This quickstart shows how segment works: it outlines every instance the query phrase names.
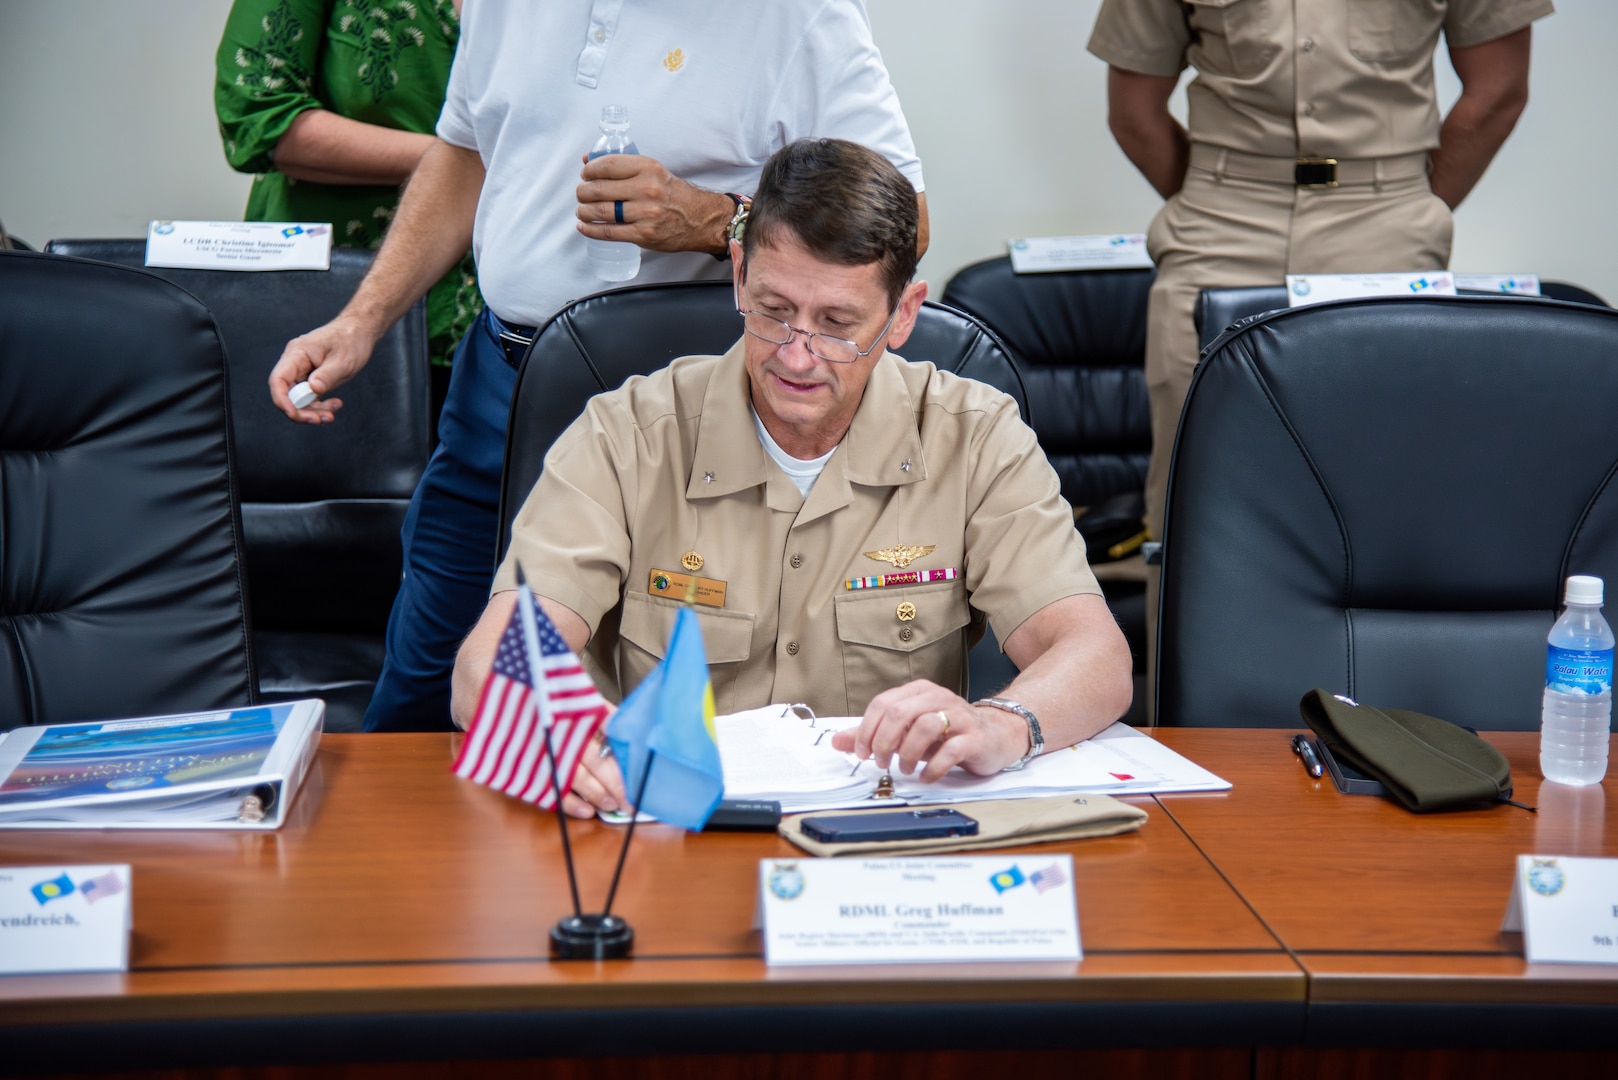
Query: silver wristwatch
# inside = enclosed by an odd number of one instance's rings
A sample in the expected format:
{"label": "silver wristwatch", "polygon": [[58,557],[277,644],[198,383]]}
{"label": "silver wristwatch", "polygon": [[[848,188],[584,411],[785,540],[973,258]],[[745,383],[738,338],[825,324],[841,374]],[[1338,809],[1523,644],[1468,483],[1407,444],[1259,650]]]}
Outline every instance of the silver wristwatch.
{"label": "silver wristwatch", "polygon": [[1026,722],[1030,739],[1030,747],[1026,754],[1018,761],[1005,767],[1002,771],[1013,771],[1022,769],[1034,758],[1044,751],[1044,742],[1039,721],[1032,711],[1019,703],[1006,698],[990,697],[975,702],[975,706],[989,706],[1017,714]]}

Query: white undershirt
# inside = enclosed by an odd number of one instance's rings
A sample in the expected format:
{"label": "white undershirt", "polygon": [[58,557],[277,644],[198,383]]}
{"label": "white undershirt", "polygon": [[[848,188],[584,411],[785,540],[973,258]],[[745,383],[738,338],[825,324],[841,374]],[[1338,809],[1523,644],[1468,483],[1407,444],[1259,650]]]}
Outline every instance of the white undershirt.
{"label": "white undershirt", "polygon": [[836,447],[817,458],[806,460],[796,458],[787,453],[771,436],[754,410],[753,416],[757,433],[767,454],[790,478],[802,496],[806,497],[829,459],[835,451]]}

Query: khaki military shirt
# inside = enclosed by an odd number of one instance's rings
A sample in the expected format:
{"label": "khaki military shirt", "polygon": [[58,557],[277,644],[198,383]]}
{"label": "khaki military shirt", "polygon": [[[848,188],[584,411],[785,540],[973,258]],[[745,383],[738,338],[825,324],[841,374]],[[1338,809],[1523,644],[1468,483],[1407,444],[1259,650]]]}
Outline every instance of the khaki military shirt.
{"label": "khaki military shirt", "polygon": [[1503,37],[1552,12],[1549,0],[1104,0],[1088,49],[1112,66],[1148,75],[1177,76],[1188,64],[1199,72],[1187,89],[1191,140],[1254,154],[1282,157],[1331,156],[1347,159],[1380,158],[1431,150],[1438,146],[1440,126],[1432,59],[1441,29],[1452,47],[1470,47]]}
{"label": "khaki military shirt", "polygon": [[[740,342],[723,357],[690,356],[593,400],[547,454],[543,474],[514,521],[511,549],[495,580],[494,592],[514,588],[516,559],[535,591],[577,612],[593,630],[587,663],[608,688],[632,689],[662,657],[684,594],[678,579],[695,563],[705,596],[723,603],[697,606],[718,709],[722,714],[774,702],[807,703],[820,715],[860,715],[874,694],[919,677],[962,691],[967,649],[988,617],[1002,641],[1028,617],[1063,596],[1100,592],[1052,468],[1010,397],[985,385],[887,354],[875,366],[851,426],[805,498],[766,453],[756,432]],[[848,589],[849,579],[952,569],[957,574],[922,583]]]}

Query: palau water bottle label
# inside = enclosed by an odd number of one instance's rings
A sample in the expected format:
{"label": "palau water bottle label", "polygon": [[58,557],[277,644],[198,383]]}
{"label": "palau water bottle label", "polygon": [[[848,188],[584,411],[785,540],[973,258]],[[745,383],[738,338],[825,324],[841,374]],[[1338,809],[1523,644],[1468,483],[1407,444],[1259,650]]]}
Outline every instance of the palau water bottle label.
{"label": "palau water bottle label", "polygon": [[1567,649],[1548,645],[1546,677],[1546,689],[1567,693],[1596,695],[1611,690],[1614,650],[1587,650]]}

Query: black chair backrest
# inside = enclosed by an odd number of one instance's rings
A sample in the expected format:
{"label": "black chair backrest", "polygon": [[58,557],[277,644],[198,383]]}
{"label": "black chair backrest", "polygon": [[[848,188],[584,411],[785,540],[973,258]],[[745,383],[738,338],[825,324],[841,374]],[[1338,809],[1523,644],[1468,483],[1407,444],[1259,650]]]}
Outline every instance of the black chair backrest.
{"label": "black chair backrest", "polygon": [[245,610],[225,363],[215,323],[201,302],[144,271],[15,251],[0,253],[0,544],[0,728],[232,706],[254,701],[254,671]]}
{"label": "black chair backrest", "polygon": [[1001,257],[966,266],[947,283],[942,302],[970,313],[991,327],[1008,346],[1029,391],[1031,424],[1061,481],[1063,496],[1075,506],[1089,506],[1123,492],[1143,490],[1151,446],[1151,429],[1144,369],[1147,300],[1155,274],[1151,269],[1093,270],[1019,275],[1013,272],[1009,258]]}
{"label": "black chair backrest", "polygon": [[1170,474],[1165,538],[1157,701],[1160,724],[1300,727],[1298,700],[1313,687],[1486,729],[1532,729],[1538,726],[1547,634],[1569,573],[1595,574],[1618,585],[1618,431],[1607,406],[1618,399],[1618,312],[1579,304],[1505,297],[1341,301],[1265,315],[1221,339],[1198,366],[1181,421]]}
{"label": "black chair backrest", "polygon": [[[1244,319],[1288,306],[1286,286],[1274,285],[1231,288],[1205,289],[1199,295],[1193,315],[1201,349],[1205,349],[1223,332]],[[1602,307],[1609,306],[1601,297],[1577,285],[1554,281],[1541,281],[1541,293],[1544,298],[1582,303]]]}
{"label": "black chair backrest", "polygon": [[[430,451],[429,394],[424,306],[419,303],[384,335],[365,370],[335,394],[345,403],[336,423],[315,426],[292,423],[271,404],[266,378],[288,340],[330,320],[350,298],[375,256],[368,250],[333,248],[330,270],[249,272],[156,268],[148,271],[181,286],[204,302],[217,320],[236,390],[231,403],[249,580],[256,628],[382,633],[397,589],[401,565],[399,528]],[[138,267],[144,263],[144,241],[55,239],[46,251]]]}
{"label": "black chair backrest", "polygon": [[[511,521],[541,473],[544,454],[595,393],[616,388],[632,375],[652,373],[680,356],[724,353],[743,333],[730,282],[661,283],[613,290],[572,302],[540,328],[519,372],[509,423],[502,490],[500,556],[506,551]],[[924,304],[910,338],[897,353],[911,359],[931,361],[938,368],[985,382],[1013,396],[1026,420],[1029,404],[1021,380],[997,337],[973,317],[931,303]]]}

